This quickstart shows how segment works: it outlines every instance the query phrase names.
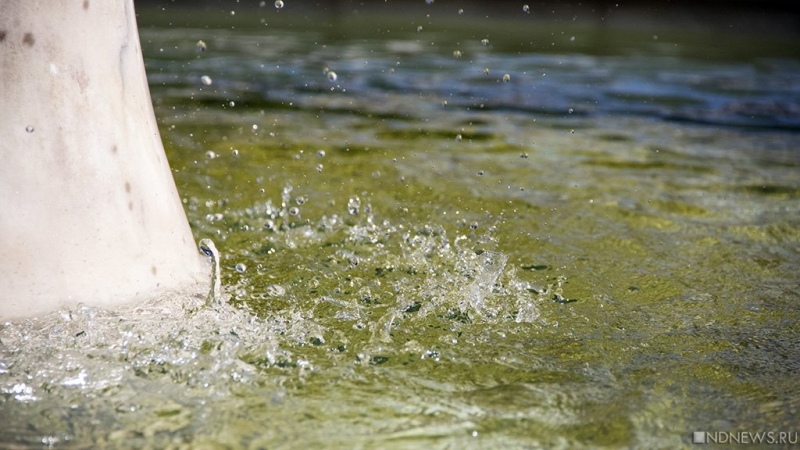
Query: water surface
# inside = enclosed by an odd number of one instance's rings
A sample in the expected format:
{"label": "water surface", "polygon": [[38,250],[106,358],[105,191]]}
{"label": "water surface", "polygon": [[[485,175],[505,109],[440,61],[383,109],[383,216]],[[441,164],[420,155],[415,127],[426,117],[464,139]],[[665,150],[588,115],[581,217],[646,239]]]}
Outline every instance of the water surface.
{"label": "water surface", "polygon": [[212,238],[222,253],[222,277],[228,304],[197,310],[206,292],[174,294],[155,303],[113,312],[86,307],[0,328],[0,442],[29,447],[399,448],[690,447],[692,431],[797,432],[800,359],[800,189],[798,139],[800,123],[800,64],[788,38],[665,29],[648,32],[525,15],[494,20],[440,6],[389,15],[314,16],[269,4],[261,9],[168,15],[150,11],[140,17],[143,49],[163,140],[196,238]]}

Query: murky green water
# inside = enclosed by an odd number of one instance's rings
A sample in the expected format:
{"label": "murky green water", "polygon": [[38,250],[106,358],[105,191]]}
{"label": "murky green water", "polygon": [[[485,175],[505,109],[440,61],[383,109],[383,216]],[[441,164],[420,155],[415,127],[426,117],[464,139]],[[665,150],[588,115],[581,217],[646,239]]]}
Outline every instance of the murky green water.
{"label": "murky green water", "polygon": [[[206,293],[181,294],[119,313],[87,308],[0,328],[0,441],[17,446],[251,448],[462,448],[610,447],[674,448],[691,445],[692,432],[799,432],[800,396],[800,170],[800,61],[789,57],[796,42],[663,30],[659,34],[600,28],[593,23],[462,16],[441,6],[386,16],[312,16],[268,8],[240,11],[233,17],[210,12],[216,27],[205,27],[205,15],[143,14],[141,36],[162,136],[196,239],[211,237],[222,253],[223,281],[229,304],[189,314]],[[208,45],[205,53],[195,51],[200,38]],[[731,45],[707,48],[709,39]]]}

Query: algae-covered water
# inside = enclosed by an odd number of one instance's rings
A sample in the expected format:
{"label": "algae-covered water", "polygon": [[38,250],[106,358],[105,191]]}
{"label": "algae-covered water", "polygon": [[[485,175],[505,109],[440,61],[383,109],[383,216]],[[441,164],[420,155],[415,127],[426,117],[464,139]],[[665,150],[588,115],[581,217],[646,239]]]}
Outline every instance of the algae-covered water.
{"label": "algae-covered water", "polygon": [[198,310],[206,292],[181,293],[117,312],[86,307],[0,327],[0,439],[4,447],[109,448],[671,448],[691,446],[695,431],[710,432],[713,439],[763,432],[786,445],[797,443],[800,421],[800,65],[794,36],[715,30],[603,25],[624,11],[575,20],[531,9],[497,17],[439,3],[410,9],[294,9],[289,1],[283,9],[227,7],[202,11],[145,10],[139,18],[143,50],[162,137],[196,239],[211,238],[220,250],[225,303]]}

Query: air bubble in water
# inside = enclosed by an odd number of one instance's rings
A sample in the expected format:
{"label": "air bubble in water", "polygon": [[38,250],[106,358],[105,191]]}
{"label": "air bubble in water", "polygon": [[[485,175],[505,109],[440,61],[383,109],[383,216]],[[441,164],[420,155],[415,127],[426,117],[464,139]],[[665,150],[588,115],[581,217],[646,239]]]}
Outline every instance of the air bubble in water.
{"label": "air bubble in water", "polygon": [[196,48],[197,52],[203,52],[207,49],[207,45],[203,40],[199,40],[196,44]]}
{"label": "air bubble in water", "polygon": [[336,81],[338,77],[337,74],[333,71],[328,71],[327,74],[327,79],[328,77],[329,81],[334,82]]}
{"label": "air bubble in water", "polygon": [[32,133],[34,131],[34,127],[29,125],[25,129],[27,133]]}
{"label": "air bubble in water", "polygon": [[426,0],[426,3],[429,5],[434,3],[434,0]]}
{"label": "air bubble in water", "polygon": [[460,50],[456,50],[453,52],[453,56],[456,58],[461,58],[462,54]]}
{"label": "air bubble in water", "polygon": [[317,166],[316,164],[316,170],[321,173],[323,170],[323,166],[322,164],[318,164]]}
{"label": "air bubble in water", "polygon": [[529,13],[530,12],[530,8],[529,5],[525,4],[524,6],[523,4],[523,10],[525,13]]}
{"label": "air bubble in water", "polygon": [[321,158],[325,156],[326,153],[325,150],[320,150],[317,152],[317,156]]}
{"label": "air bubble in water", "polygon": [[461,134],[457,134],[455,139],[457,143],[462,141],[462,136]]}
{"label": "air bubble in water", "polygon": [[245,264],[241,263],[239,263],[235,265],[235,270],[240,273],[245,273],[247,269]]}
{"label": "air bubble in water", "polygon": [[209,76],[205,75],[201,77],[201,82],[205,85],[210,85],[212,84],[212,80]]}
{"label": "air bubble in water", "polygon": [[416,30],[418,31],[416,32],[421,32],[423,29],[421,25],[419,26],[418,26]]}
{"label": "air bubble in water", "polygon": [[216,153],[212,151],[208,150],[205,155],[207,159],[212,159],[216,158]]}
{"label": "air bubble in water", "polygon": [[289,215],[294,216],[298,215],[300,211],[299,208],[295,207],[291,207],[288,211]]}
{"label": "air bubble in water", "polygon": [[490,74],[489,73],[489,69],[490,68],[486,67],[483,69],[483,73],[486,75]]}
{"label": "air bubble in water", "polygon": [[270,231],[275,230],[275,224],[273,220],[269,219],[265,221],[264,226],[265,229]]}
{"label": "air bubble in water", "polygon": [[460,15],[464,13],[464,10],[463,9],[459,9],[458,12],[459,16]]}
{"label": "air bubble in water", "polygon": [[485,38],[481,40],[481,44],[485,46],[487,46],[489,44],[489,40]]}
{"label": "air bubble in water", "polygon": [[352,215],[356,215],[359,213],[360,205],[360,199],[357,197],[353,197],[349,199],[347,207],[348,208],[348,212]]}
{"label": "air bubble in water", "polygon": [[509,74],[504,74],[502,78],[503,82],[509,82],[511,78]]}
{"label": "air bubble in water", "polygon": [[284,2],[281,0],[276,0],[274,4],[277,9],[280,9],[284,7]]}

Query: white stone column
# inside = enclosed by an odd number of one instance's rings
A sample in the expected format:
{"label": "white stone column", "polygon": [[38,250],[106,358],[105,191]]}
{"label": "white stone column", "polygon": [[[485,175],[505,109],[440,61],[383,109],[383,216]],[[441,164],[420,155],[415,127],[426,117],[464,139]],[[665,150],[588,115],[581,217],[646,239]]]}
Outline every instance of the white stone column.
{"label": "white stone column", "polygon": [[132,0],[0,0],[0,320],[41,314],[63,306],[73,306],[80,302],[105,308],[150,297],[163,290],[180,289],[195,282],[204,267],[190,231],[161,142],[150,99]]}

